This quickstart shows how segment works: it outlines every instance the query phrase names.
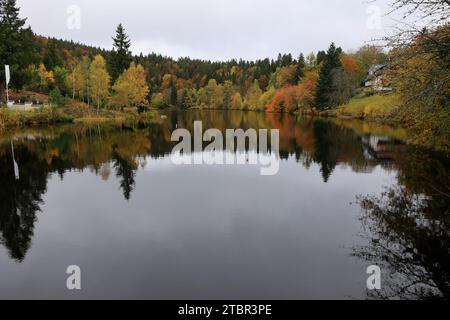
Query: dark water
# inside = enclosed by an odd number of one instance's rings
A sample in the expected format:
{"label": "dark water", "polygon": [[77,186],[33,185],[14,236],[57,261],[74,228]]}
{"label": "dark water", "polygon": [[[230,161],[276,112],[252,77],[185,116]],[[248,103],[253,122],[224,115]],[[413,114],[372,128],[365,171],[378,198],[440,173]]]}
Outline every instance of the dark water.
{"label": "dark water", "polygon": [[[438,298],[450,296],[450,156],[421,150],[404,144],[404,130],[350,121],[338,122],[254,113],[190,112],[174,114],[142,127],[82,125],[26,130],[0,134],[0,298],[57,299],[102,298],[155,299],[294,299]],[[258,166],[174,166],[169,157],[173,145],[170,141],[171,132],[177,127],[192,129],[194,120],[203,120],[203,128],[280,128],[280,172],[274,176],[260,176]],[[82,291],[69,291],[66,287],[66,267],[77,264],[82,270]],[[374,264],[380,266],[382,273],[382,291],[366,290],[366,268]]]}

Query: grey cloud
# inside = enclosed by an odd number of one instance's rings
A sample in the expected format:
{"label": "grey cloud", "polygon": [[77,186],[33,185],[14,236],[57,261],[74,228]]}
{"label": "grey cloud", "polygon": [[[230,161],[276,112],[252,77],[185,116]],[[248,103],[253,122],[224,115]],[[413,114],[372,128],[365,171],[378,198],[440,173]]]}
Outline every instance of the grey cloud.
{"label": "grey cloud", "polygon": [[[118,23],[122,22],[133,42],[133,51],[146,53],[155,52],[175,57],[184,56],[216,60],[235,58],[253,59],[276,56],[279,52],[297,55],[301,52],[306,53],[327,48],[330,42],[334,41],[345,49],[355,49],[374,38],[382,36],[387,30],[367,28],[368,15],[367,8],[374,5],[373,2],[360,0],[318,0],[314,1],[298,0],[155,0],[150,1],[134,0],[18,0],[22,16],[26,16],[34,31],[39,34],[77,41],[110,49],[112,43],[111,39]],[[81,7],[81,30],[70,30],[66,27],[67,9],[71,4]],[[387,0],[376,1],[381,13],[385,13]],[[386,29],[391,23],[383,16],[381,25]]]}

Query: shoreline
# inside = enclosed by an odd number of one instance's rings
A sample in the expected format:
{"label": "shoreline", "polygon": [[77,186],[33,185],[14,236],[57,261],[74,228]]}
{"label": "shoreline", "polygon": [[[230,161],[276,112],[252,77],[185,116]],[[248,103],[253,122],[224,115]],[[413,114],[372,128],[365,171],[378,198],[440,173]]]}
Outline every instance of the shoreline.
{"label": "shoreline", "polygon": [[[166,119],[165,113],[178,112],[200,111],[233,112],[252,112],[270,114],[268,111],[254,110],[222,109],[214,108],[204,108],[194,107],[187,109],[178,109],[173,107],[165,109],[157,109],[149,108],[147,112],[139,113],[136,109],[132,109],[120,111],[102,109],[98,114],[94,111],[80,111],[71,107],[51,108],[43,108],[30,111],[19,111],[9,110],[4,107],[0,107],[0,135],[6,130],[8,131],[23,128],[34,128],[49,127],[67,124],[85,124],[89,125],[101,124],[128,125],[132,127],[141,124],[146,124],[160,122]],[[412,131],[411,127],[405,122],[400,120],[396,111],[400,108],[385,104],[383,113],[365,104],[366,98],[355,99],[349,104],[333,109],[320,111],[314,110],[302,110],[292,113],[277,113],[281,115],[302,116],[313,118],[320,118],[338,122],[342,125],[347,126],[349,121],[356,121],[363,124],[383,125],[408,132]],[[429,149],[448,153],[450,151],[439,146],[429,145],[414,142],[409,134],[402,139],[408,144],[415,145]],[[383,97],[389,99],[394,97],[393,101],[397,101],[395,95],[388,95]],[[356,107],[354,101],[362,104]],[[373,97],[371,99],[380,99],[377,96]]]}

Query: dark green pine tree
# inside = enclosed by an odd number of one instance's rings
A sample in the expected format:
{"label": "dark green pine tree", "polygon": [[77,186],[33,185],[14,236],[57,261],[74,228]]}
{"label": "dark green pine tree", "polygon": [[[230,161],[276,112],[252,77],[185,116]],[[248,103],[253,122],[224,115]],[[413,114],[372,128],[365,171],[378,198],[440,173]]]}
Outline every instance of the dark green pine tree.
{"label": "dark green pine tree", "polygon": [[117,80],[118,77],[127,69],[128,69],[132,61],[132,57],[131,53],[129,49],[131,45],[131,41],[129,40],[128,36],[125,32],[125,30],[120,23],[116,31],[116,35],[113,39],[113,50],[110,57],[109,62],[109,71],[113,81]]}
{"label": "dark green pine tree", "polygon": [[306,65],[305,57],[304,56],[302,52],[299,57],[297,62],[296,73],[296,80],[299,81],[304,77],[304,72]]}
{"label": "dark green pine tree", "polygon": [[58,56],[56,45],[54,40],[50,39],[47,46],[43,60],[43,62],[47,70],[54,70],[56,66],[57,67],[62,67],[63,65],[62,59]]}
{"label": "dark green pine tree", "polygon": [[326,52],[324,51],[319,51],[316,56],[317,62],[318,65],[322,63],[324,60],[326,56]]}
{"label": "dark green pine tree", "polygon": [[292,55],[290,54],[284,54],[282,57],[281,63],[282,67],[286,67],[287,66],[292,65],[293,61]]}
{"label": "dark green pine tree", "polygon": [[328,107],[332,107],[330,104],[330,96],[332,92],[333,88],[333,70],[342,67],[340,60],[340,56],[342,53],[342,48],[336,48],[335,43],[332,43],[323,59],[323,63],[320,71],[319,78],[316,91],[316,100],[315,104],[317,109],[322,110]]}
{"label": "dark green pine tree", "polygon": [[20,89],[27,81],[27,76],[26,67],[31,64],[35,64],[39,61],[38,48],[31,28],[24,28],[27,19],[19,19],[19,9],[16,4],[16,0],[0,0],[0,96],[3,96],[5,88],[5,81],[4,64],[10,65],[11,75],[11,81],[10,86]]}

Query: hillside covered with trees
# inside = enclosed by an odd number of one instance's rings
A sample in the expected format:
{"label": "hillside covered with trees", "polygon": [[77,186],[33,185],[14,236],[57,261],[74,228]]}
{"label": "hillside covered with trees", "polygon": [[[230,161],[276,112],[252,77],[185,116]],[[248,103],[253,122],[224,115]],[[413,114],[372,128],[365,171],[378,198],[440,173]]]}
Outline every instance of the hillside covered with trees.
{"label": "hillside covered with trees", "polygon": [[[332,107],[348,101],[367,73],[372,64],[385,63],[389,57],[380,49],[369,45],[354,53],[347,54],[332,44],[328,50],[294,57],[290,54],[280,54],[276,60],[267,58],[255,61],[234,60],[219,62],[182,58],[176,60],[153,53],[146,55],[133,55],[130,51],[131,41],[122,25],[118,25],[111,50],[91,47],[77,43],[34,35],[31,29],[22,29],[26,21],[18,17],[18,9],[14,0],[2,0],[2,27],[7,31],[1,45],[1,61],[12,66],[13,88],[46,93],[56,90],[62,95],[102,108],[119,108],[146,105],[161,108],[172,106],[182,108],[199,107],[219,109],[239,109],[281,111],[291,112],[303,108],[312,108],[316,106],[316,92],[318,108]],[[18,55],[26,51],[27,57]],[[129,92],[134,88],[140,92]]]}

